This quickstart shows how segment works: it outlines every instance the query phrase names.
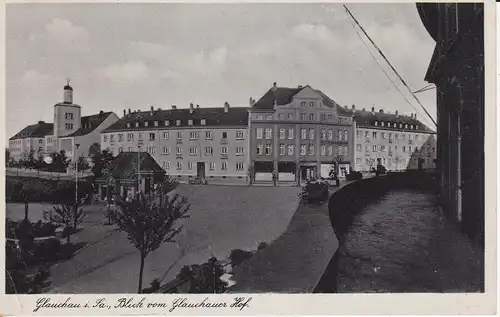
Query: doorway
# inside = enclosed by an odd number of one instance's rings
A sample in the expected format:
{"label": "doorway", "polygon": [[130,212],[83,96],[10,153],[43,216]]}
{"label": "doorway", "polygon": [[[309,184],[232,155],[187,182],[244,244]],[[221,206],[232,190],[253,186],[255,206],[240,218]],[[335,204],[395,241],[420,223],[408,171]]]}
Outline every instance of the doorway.
{"label": "doorway", "polygon": [[197,177],[201,179],[205,179],[205,162],[197,162]]}

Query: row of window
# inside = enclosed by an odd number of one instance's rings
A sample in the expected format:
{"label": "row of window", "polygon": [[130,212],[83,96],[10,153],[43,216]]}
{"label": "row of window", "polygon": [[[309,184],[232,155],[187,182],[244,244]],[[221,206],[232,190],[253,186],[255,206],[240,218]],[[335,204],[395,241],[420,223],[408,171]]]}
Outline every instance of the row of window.
{"label": "row of window", "polygon": [[375,126],[390,127],[397,128],[399,124],[399,128],[400,128],[409,129],[407,128],[414,130],[412,129],[418,130],[420,126],[411,124],[409,126],[406,122],[405,124],[401,123],[397,124],[399,123],[391,122],[375,121],[374,124]]}
{"label": "row of window", "polygon": [[73,124],[71,123],[65,123],[65,129],[68,130],[73,130]]}
{"label": "row of window", "polygon": [[[242,162],[236,162],[235,165],[236,171],[244,171],[244,163]],[[169,161],[163,161],[162,164],[162,168],[166,170],[170,170],[171,168],[171,162]],[[228,168],[228,162],[226,161],[222,161],[220,166],[222,171],[226,171]],[[179,171],[183,169],[183,162],[181,161],[177,161],[176,164],[176,170],[180,170]],[[214,171],[215,169],[215,163],[213,162],[209,162],[208,165],[208,170],[210,171]],[[189,161],[188,163],[187,161],[187,170],[193,170],[194,166],[193,162]]]}
{"label": "row of window", "polygon": [[[431,152],[431,147],[429,146],[424,146],[420,148],[419,149],[416,145],[413,149],[412,146],[402,146],[402,151],[412,153],[412,150],[415,150],[416,152],[423,151],[429,153]],[[372,152],[383,152],[387,151],[392,152],[392,146],[378,145],[373,145],[372,148]],[[361,153],[363,147],[360,143],[356,145],[356,150]],[[394,146],[394,151],[398,151],[398,146]],[[367,145],[364,150],[368,151],[369,147]],[[435,150],[435,147],[432,147],[432,151],[434,154]]]}
{"label": "row of window", "polygon": [[65,119],[69,120],[73,120],[74,119],[73,114],[73,113],[66,112],[65,115]]}
{"label": "row of window", "polygon": [[[289,145],[281,144],[279,146],[279,155],[282,156],[286,155],[290,156],[294,156],[294,145],[288,144]],[[257,155],[272,155],[272,144],[268,144],[267,143],[265,147],[261,144],[257,144]],[[300,145],[300,155],[304,156],[307,155],[315,155],[315,145]],[[328,155],[329,156],[334,156],[333,150],[333,146],[331,145],[326,146],[325,144],[320,147],[320,155],[324,156]],[[337,146],[337,155],[348,155],[348,146]]]}
{"label": "row of window", "polygon": [[[190,147],[188,150],[188,154],[191,156],[199,155],[199,147]],[[212,156],[214,152],[213,147],[205,147],[204,152],[206,156]],[[244,155],[244,147],[236,147],[236,153],[235,151],[236,156],[240,156]],[[156,147],[147,147],[146,150],[150,155],[156,155]],[[162,155],[171,155],[170,147],[163,147]],[[222,145],[221,150],[221,155],[228,155],[228,147]],[[182,147],[176,147],[176,155],[183,155],[183,151],[184,151]],[[125,148],[121,147],[117,150],[120,152],[123,152]],[[133,148],[128,146],[128,152],[132,152]],[[201,152],[201,147],[200,150]]]}
{"label": "row of window", "polygon": [[[190,131],[189,134],[189,140],[198,140],[200,137],[200,131]],[[214,140],[214,135],[213,131],[205,131],[204,134],[205,140]],[[243,131],[236,131],[236,140],[244,140],[244,135]],[[176,131],[176,140],[183,140],[183,131]],[[127,141],[132,142],[134,139],[134,133],[126,133]],[[163,132],[162,134],[163,140],[170,140],[170,132]],[[153,133],[149,133],[149,141],[156,141],[156,133],[152,132]],[[228,140],[228,132],[221,132],[221,140]],[[119,142],[124,141],[124,134],[118,132],[117,137]],[[114,143],[115,138],[115,134],[109,134],[109,141]],[[143,134],[139,132],[138,136],[138,140],[143,140]],[[103,138],[104,142],[108,142],[108,135],[105,134]]]}
{"label": "row of window", "polygon": [[[279,113],[278,116],[279,120],[283,121],[286,120],[292,121],[295,120],[295,114],[293,113]],[[300,116],[300,120],[303,121],[314,121],[315,119],[315,114],[311,113],[301,113]],[[334,118],[333,114],[320,114],[320,120],[324,122],[334,122]],[[273,120],[273,114],[269,114],[264,117],[263,115],[257,115],[256,118],[258,120],[269,120]]]}
{"label": "row of window", "polygon": [[[143,121],[141,126],[141,122],[137,121],[133,124],[135,128],[144,127],[150,127],[150,126],[158,127],[160,122],[159,121],[155,121],[151,122],[154,124],[150,125],[149,121]],[[188,123],[189,127],[194,125],[194,121],[192,119],[188,119]],[[180,126],[182,124],[182,120],[175,120],[175,124],[176,126]],[[200,121],[200,125],[206,125],[206,119],[201,119]],[[164,126],[170,126],[170,120],[165,120],[164,122]],[[129,122],[127,124],[127,128],[131,128],[133,123]],[[174,120],[171,121],[174,122]]]}
{"label": "row of window", "polygon": [[[264,136],[263,133],[265,130],[265,139],[272,139],[272,128],[257,128],[256,131],[256,139],[263,139]],[[288,132],[286,128],[279,128],[279,139],[294,139],[294,128],[288,128]],[[308,139],[313,140],[315,139],[315,131],[317,131],[313,128],[307,129],[302,127],[301,132],[301,139],[304,140]],[[320,134],[321,140],[333,140],[333,129],[321,129]],[[348,130],[337,130],[337,140],[343,140],[348,141]]]}
{"label": "row of window", "polygon": [[[392,163],[399,165],[402,164],[407,164],[413,161],[414,162],[418,162],[418,159],[422,159],[420,158],[380,158],[380,161],[382,165],[392,166]],[[364,163],[366,163],[366,165],[370,165],[370,164],[374,165],[376,161],[376,159],[372,159],[372,161],[366,161],[365,159]],[[363,159],[358,157],[357,159],[356,157],[356,164],[359,164],[357,165],[363,164]],[[431,158],[426,158],[425,160],[424,158],[424,163],[431,164],[433,159]]]}
{"label": "row of window", "polygon": [[[406,135],[408,135],[408,140],[419,140],[420,138],[424,138],[428,137],[424,135],[412,134],[397,133],[387,132],[376,132],[374,131],[370,133],[369,131],[364,131],[364,137],[366,138],[370,138],[376,139],[380,136],[381,139],[393,139],[393,135],[396,140],[400,139],[404,140],[406,139]],[[361,130],[356,132],[356,136],[359,140],[361,138],[363,134]]]}

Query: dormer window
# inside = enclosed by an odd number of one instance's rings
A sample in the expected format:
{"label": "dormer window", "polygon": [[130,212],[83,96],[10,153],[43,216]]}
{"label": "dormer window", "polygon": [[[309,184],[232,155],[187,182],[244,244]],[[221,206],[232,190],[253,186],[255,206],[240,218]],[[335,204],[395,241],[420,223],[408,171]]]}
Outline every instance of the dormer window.
{"label": "dormer window", "polygon": [[378,126],[378,121],[375,121],[374,124],[376,126]]}
{"label": "dormer window", "polygon": [[313,102],[311,102],[309,103],[310,107],[314,107],[315,103]]}
{"label": "dormer window", "polygon": [[189,119],[188,121],[188,125],[191,126],[193,125],[193,120]]}
{"label": "dormer window", "polygon": [[139,122],[136,122],[135,124],[135,128],[136,126],[138,129],[139,125]]}
{"label": "dormer window", "polygon": [[409,128],[408,127],[408,124],[405,124],[405,129]]}
{"label": "dormer window", "polygon": [[176,125],[179,126],[181,125],[181,120],[176,120]]}
{"label": "dormer window", "polygon": [[401,122],[399,125],[399,128],[402,128],[403,127]]}
{"label": "dormer window", "polygon": [[145,128],[146,127],[148,127],[148,122],[146,120],[144,123]]}
{"label": "dormer window", "polygon": [[158,121],[154,121],[154,126],[157,127],[158,127],[159,124]]}
{"label": "dormer window", "polygon": [[419,126],[417,125],[415,125],[415,129],[418,130],[419,128]]}
{"label": "dormer window", "polygon": [[169,120],[165,120],[165,126],[169,126]]}
{"label": "dormer window", "polygon": [[412,125],[410,125],[410,129],[414,129],[414,126]]}
{"label": "dormer window", "polygon": [[201,125],[206,125],[206,119],[201,119]]}
{"label": "dormer window", "polygon": [[131,126],[131,124],[129,123],[127,123],[127,128],[130,128]]}

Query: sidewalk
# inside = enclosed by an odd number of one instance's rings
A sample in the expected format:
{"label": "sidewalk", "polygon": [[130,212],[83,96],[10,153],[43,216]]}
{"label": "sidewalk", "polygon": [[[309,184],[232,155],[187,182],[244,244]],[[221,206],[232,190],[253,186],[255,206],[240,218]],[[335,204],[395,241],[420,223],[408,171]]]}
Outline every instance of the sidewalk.
{"label": "sidewalk", "polygon": [[[301,204],[292,218],[289,225],[283,234],[264,249],[259,251],[251,258],[233,270],[234,275],[233,280],[237,283],[227,293],[265,293],[269,292],[280,293],[312,293],[335,252],[338,246],[338,241],[331,225],[328,208],[328,202],[320,204]],[[333,187],[329,194],[335,193],[349,182],[342,182],[340,187]]]}
{"label": "sidewalk", "polygon": [[369,205],[356,216],[350,229],[345,238],[345,244],[339,248],[338,277],[338,293],[378,292],[437,292],[441,293],[458,292],[480,292],[484,287],[484,264],[482,251],[471,243],[457,228],[439,213],[432,194],[413,190],[392,190],[378,202]]}

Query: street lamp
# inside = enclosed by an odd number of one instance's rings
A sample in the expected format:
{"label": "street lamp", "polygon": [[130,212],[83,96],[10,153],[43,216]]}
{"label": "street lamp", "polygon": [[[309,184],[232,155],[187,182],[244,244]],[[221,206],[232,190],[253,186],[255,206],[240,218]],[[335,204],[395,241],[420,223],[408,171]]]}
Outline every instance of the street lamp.
{"label": "street lamp", "polygon": [[[78,160],[79,159],[75,160],[75,172],[76,170],[75,177],[75,216],[77,211],[78,205]],[[74,159],[76,156],[78,159],[78,154],[77,154],[80,144],[75,144],[76,149],[74,154],[73,155]]]}

